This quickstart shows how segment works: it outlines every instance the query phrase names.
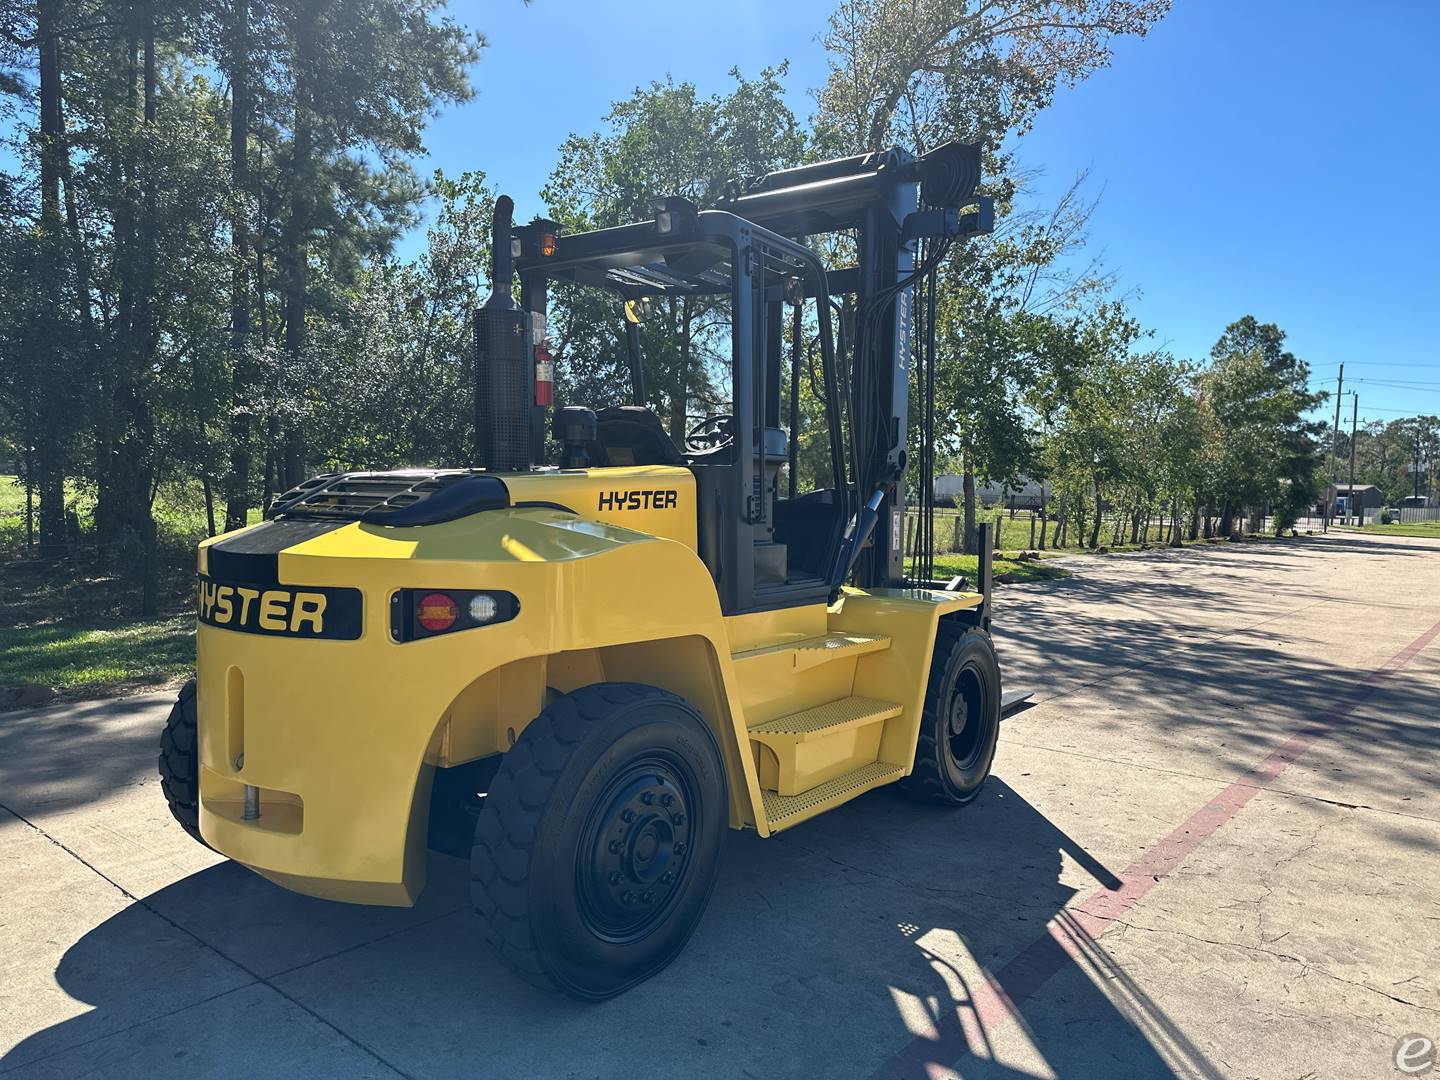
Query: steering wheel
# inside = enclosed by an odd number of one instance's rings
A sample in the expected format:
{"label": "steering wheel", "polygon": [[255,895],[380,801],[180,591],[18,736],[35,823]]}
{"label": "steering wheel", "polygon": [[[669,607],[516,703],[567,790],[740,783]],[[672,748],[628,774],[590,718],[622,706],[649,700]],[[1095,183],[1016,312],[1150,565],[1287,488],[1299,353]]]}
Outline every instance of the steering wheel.
{"label": "steering wheel", "polygon": [[688,452],[697,454],[709,452],[734,445],[735,437],[734,427],[736,418],[731,414],[718,413],[708,415],[689,428],[685,435],[685,447]]}

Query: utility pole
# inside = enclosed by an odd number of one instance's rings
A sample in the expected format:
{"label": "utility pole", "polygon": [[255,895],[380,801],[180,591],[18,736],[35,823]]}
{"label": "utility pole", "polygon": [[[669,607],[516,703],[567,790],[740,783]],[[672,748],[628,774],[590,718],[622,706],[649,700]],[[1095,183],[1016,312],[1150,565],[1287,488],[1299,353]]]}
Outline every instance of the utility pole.
{"label": "utility pole", "polygon": [[1356,525],[1363,525],[1363,510],[1357,510],[1355,504],[1356,497],[1355,490],[1356,437],[1358,413],[1358,392],[1353,392],[1352,397],[1353,404],[1352,415],[1352,425],[1350,445],[1349,480],[1349,499],[1348,504],[1352,512],[1356,513]]}
{"label": "utility pole", "polygon": [[1344,365],[1342,361],[1339,367],[1337,382],[1335,417],[1332,433],[1331,461],[1332,471],[1331,495],[1326,501],[1326,510],[1322,525],[1322,531],[1328,531],[1328,525],[1333,514],[1334,500],[1334,494],[1338,484],[1338,468],[1337,455],[1341,400],[1343,389],[1343,377]]}
{"label": "utility pole", "polygon": [[1414,426],[1414,452],[1412,473],[1414,485],[1414,495],[1418,498],[1420,494],[1420,442],[1421,430],[1420,423],[1417,417]]}

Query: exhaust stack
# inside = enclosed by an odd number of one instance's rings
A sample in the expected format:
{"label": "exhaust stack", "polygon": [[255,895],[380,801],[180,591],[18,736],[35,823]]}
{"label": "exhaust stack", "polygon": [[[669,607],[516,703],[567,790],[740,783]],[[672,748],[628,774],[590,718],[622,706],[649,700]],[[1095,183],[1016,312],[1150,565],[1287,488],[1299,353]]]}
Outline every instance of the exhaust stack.
{"label": "exhaust stack", "polygon": [[492,219],[491,281],[492,292],[484,307],[516,307],[513,295],[513,269],[514,263],[511,245],[513,210],[513,201],[507,194],[497,197]]}
{"label": "exhaust stack", "polygon": [[513,293],[514,258],[511,251],[513,200],[503,195],[496,200],[492,227],[491,294],[475,315],[475,385],[474,389],[475,459],[486,471],[524,471],[532,466],[531,417],[535,390],[528,315],[515,301]]}

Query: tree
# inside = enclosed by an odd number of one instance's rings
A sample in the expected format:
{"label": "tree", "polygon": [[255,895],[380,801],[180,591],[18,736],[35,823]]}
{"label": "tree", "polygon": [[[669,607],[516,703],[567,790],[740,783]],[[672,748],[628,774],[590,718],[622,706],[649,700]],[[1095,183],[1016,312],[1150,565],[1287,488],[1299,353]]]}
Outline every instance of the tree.
{"label": "tree", "polygon": [[[41,550],[56,555],[84,522],[66,518],[67,497],[94,503],[93,539],[102,558],[140,580],[142,611],[156,609],[158,546],[153,506],[157,491],[176,477],[200,481],[215,526],[213,488],[222,480],[227,525],[242,524],[253,501],[255,418],[268,410],[278,426],[270,446],[315,410],[314,375],[322,362],[345,381],[366,362],[362,352],[339,359],[332,348],[311,348],[306,326],[320,320],[339,328],[367,308],[356,300],[378,279],[397,233],[412,223],[423,190],[405,160],[421,149],[420,130],[434,105],[468,95],[465,67],[478,56],[479,40],[443,16],[436,0],[256,4],[231,0],[215,12],[188,0],[159,0],[118,6],[93,0],[0,1],[0,113],[25,172],[0,175],[0,423],[40,501]],[[291,474],[304,469],[303,446],[291,439]],[[32,92],[35,100],[29,109],[14,108],[15,94]],[[276,346],[289,341],[291,363],[280,364]]]}
{"label": "tree", "polygon": [[924,148],[955,137],[981,142],[994,153],[1009,133],[1027,130],[1035,114],[1051,101],[1058,85],[1072,85],[1110,62],[1112,39],[1125,35],[1143,36],[1169,9],[1169,0],[887,0],[846,0],[832,17],[823,43],[831,55],[830,75],[820,96],[819,135],[827,150],[845,153],[882,149],[895,141]]}
{"label": "tree", "polygon": [[830,154],[878,150],[897,142],[920,152],[954,138],[980,143],[985,156],[986,192],[995,198],[999,224],[996,237],[957,246],[944,269],[941,289],[951,299],[940,310],[939,383],[964,396],[950,401],[946,419],[956,429],[964,478],[967,551],[974,551],[975,477],[1011,479],[1031,457],[1032,445],[1018,407],[1032,373],[1005,362],[1005,322],[1028,312],[1075,305],[1102,292],[1108,281],[1091,266],[1062,282],[1056,272],[1080,246],[1091,207],[1078,198],[1079,181],[1048,216],[1018,212],[1017,199],[1025,180],[1003,145],[1010,134],[1024,131],[1061,84],[1073,84],[1109,62],[1112,38],[1126,34],[1143,35],[1168,9],[1168,0],[1009,0],[993,4],[956,0],[846,0],[831,19],[824,43],[831,55],[829,79],[819,97],[816,142]]}
{"label": "tree", "polygon": [[1275,324],[1262,324],[1249,315],[1228,327],[1211,351],[1212,364],[1200,380],[1202,399],[1214,417],[1220,437],[1209,483],[1210,493],[1220,509],[1221,533],[1233,537],[1237,511],[1270,503],[1278,508],[1278,527],[1288,527],[1300,509],[1312,502],[1319,490],[1320,425],[1303,417],[1322,403],[1328,395],[1309,391],[1309,366],[1282,347],[1285,335]]}
{"label": "tree", "polygon": [[[553,217],[571,230],[602,228],[651,218],[655,199],[677,195],[705,207],[718,200],[727,181],[798,164],[805,150],[804,134],[782,98],[785,64],[748,79],[733,69],[734,88],[704,99],[690,83],[655,82],[612,106],[603,130],[588,136],[572,135],[560,148],[559,160],[543,193]],[[727,299],[686,297],[665,299],[641,329],[647,388],[653,402],[668,414],[671,437],[680,443],[691,404],[711,412],[728,397],[728,370],[722,371],[721,356],[728,356],[728,332],[714,336],[728,322]],[[554,290],[554,333],[563,362],[561,392],[570,400],[598,400],[614,394],[603,389],[624,383],[618,307],[593,291],[559,287]]]}
{"label": "tree", "polygon": [[[425,118],[440,104],[470,97],[466,68],[477,59],[484,41],[440,14],[437,0],[294,1],[279,8],[277,35],[282,80],[268,100],[267,130],[261,136],[270,142],[269,168],[257,176],[260,202],[270,209],[257,237],[263,253],[273,254],[280,276],[277,322],[298,398],[308,397],[315,386],[299,380],[312,365],[307,358],[308,324],[314,305],[333,306],[325,295],[352,284],[365,258],[385,255],[398,232],[414,222],[414,209],[423,192],[404,159],[423,149],[420,135]],[[298,482],[306,470],[307,446],[294,410],[272,414],[271,462],[281,488]],[[264,275],[262,254],[256,277]]]}
{"label": "tree", "polygon": [[251,107],[251,72],[254,49],[250,34],[250,0],[230,0],[224,16],[220,54],[231,92],[229,125],[230,167],[230,238],[231,242],[230,351],[232,406],[229,430],[230,452],[226,491],[225,528],[231,530],[245,526],[250,502],[248,489],[252,460],[252,406],[250,401],[255,389],[253,367],[249,353],[251,325],[250,247],[251,193],[249,158]]}

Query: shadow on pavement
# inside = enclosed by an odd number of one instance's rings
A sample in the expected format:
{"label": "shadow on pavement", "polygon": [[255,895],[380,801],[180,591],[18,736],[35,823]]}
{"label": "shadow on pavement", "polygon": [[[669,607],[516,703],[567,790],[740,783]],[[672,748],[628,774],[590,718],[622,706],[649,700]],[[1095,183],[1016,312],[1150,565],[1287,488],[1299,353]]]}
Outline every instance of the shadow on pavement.
{"label": "shadow on pavement", "polygon": [[[69,810],[153,774],[158,756],[160,733],[174,693],[64,704],[33,710],[0,713],[0,788],[5,803],[28,812]],[[143,713],[154,713],[155,723],[136,722]]]}
{"label": "shadow on pavement", "polygon": [[[686,953],[661,975],[615,1001],[589,1007],[533,990],[507,973],[480,940],[474,918],[458,908],[467,869],[461,861],[433,855],[430,886],[415,911],[360,908],[292,895],[230,862],[216,865],[154,893],[95,928],[67,951],[54,974],[59,987],[92,1010],[29,1037],[0,1062],[0,1071],[31,1064],[68,1074],[76,1048],[115,1034],[115,1041],[146,1040],[155,1018],[169,1012],[166,1029],[183,1029],[187,1006],[264,980],[410,1075],[465,1075],[476,1064],[459,1053],[483,1030],[486,1071],[494,1075],[676,1075],[865,1076],[924,1076],[927,1064],[955,1065],[961,1075],[1033,1075],[991,1059],[990,1033],[981,1027],[970,1043],[962,1033],[972,989],[961,969],[980,965],[1020,1002],[1017,1018],[1030,1042],[1057,1075],[1217,1075],[1167,1016],[1092,941],[1080,966],[1086,978],[1064,977],[1065,1024],[1004,980],[1008,961],[1034,943],[1078,892],[1059,880],[1064,854],[1102,884],[1119,884],[1113,873],[997,778],[974,805],[958,812],[919,805],[881,791],[776,839],[733,836],[714,902]],[[256,1040],[251,1065],[257,1076],[285,1069],[236,1007],[207,1022],[204,1040],[182,1059],[155,1058],[151,1075],[194,1073],[212,1041]],[[657,1011],[695,1019],[656,1026]],[[218,966],[228,969],[224,984],[203,981]],[[1067,1025],[1084,1016],[1083,1039]]]}

